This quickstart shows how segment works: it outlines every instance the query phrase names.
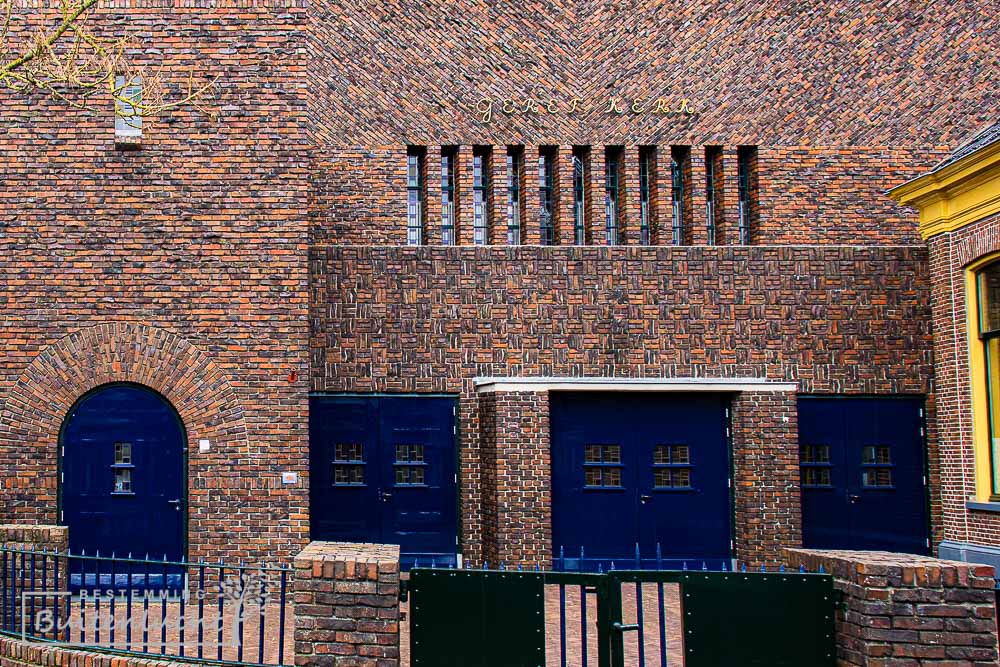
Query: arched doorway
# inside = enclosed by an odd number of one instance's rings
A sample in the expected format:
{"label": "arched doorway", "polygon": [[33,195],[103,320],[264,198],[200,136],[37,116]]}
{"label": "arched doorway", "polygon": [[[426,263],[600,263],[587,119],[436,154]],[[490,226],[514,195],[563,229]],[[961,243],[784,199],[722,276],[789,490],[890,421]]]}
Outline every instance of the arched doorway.
{"label": "arched doorway", "polygon": [[70,547],[74,551],[110,555],[165,558],[170,561],[182,560],[185,554],[186,496],[185,466],[186,436],[179,415],[165,398],[148,388],[133,384],[113,384],[100,387],[83,396],[70,410],[63,423],[60,441],[60,499],[62,523],[68,526]]}

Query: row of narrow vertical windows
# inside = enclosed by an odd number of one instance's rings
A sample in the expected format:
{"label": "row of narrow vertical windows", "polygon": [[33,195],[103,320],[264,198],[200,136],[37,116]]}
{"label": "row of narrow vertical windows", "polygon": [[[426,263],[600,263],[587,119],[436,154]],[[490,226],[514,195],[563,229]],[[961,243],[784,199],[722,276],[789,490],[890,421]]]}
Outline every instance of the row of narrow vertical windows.
{"label": "row of narrow vertical windows", "polygon": [[[757,148],[746,145],[736,148],[735,180],[723,170],[731,168],[731,160],[724,161],[722,146],[704,147],[703,183],[692,183],[692,146],[642,146],[628,150],[637,150],[637,183],[628,183],[625,175],[626,148],[619,146],[604,146],[600,173],[594,173],[593,147],[577,146],[572,149],[568,183],[563,180],[558,146],[541,146],[536,155],[528,156],[524,146],[510,146],[495,150],[489,146],[474,146],[471,155],[471,199],[460,179],[460,153],[457,146],[442,146],[432,172],[435,179],[440,175],[440,186],[433,195],[441,200],[433,220],[429,220],[427,202],[428,148],[413,145],[407,149],[407,241],[411,246],[428,243],[428,229],[438,225],[437,244],[454,245],[459,243],[459,208],[471,204],[472,242],[477,245],[504,243],[515,245],[527,242],[549,245],[570,242],[575,245],[666,244],[751,244],[757,209]],[[526,170],[537,168],[537,195],[525,191]],[[705,210],[693,211],[692,189],[703,186]],[[602,203],[594,194],[604,199],[601,228],[595,228],[589,218]],[[570,220],[560,220],[563,198],[571,197]],[[625,196],[637,198],[638,206],[630,205],[631,214],[624,211]],[[490,177],[502,178],[503,188],[494,188]],[[726,227],[733,211],[737,224],[733,230]],[[669,206],[657,205],[662,196],[669,196]],[[660,158],[660,150],[669,151],[669,161]],[[559,234],[564,225],[570,225],[571,234]],[[537,230],[526,229],[526,223],[537,225]]]}

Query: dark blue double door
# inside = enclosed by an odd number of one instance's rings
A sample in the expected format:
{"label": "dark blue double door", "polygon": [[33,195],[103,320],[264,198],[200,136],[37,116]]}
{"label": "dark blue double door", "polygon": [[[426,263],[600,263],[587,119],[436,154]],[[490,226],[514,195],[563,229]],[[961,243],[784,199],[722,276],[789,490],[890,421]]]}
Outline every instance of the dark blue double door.
{"label": "dark blue double door", "polygon": [[923,399],[918,397],[838,397],[800,396],[798,408],[804,546],[808,548],[878,550],[925,554],[929,552],[929,537],[923,428]]}
{"label": "dark blue double door", "polygon": [[658,551],[665,567],[719,567],[731,557],[731,516],[727,397],[719,394],[553,393],[551,399],[553,526],[553,544],[557,559],[562,552],[568,568],[590,570],[634,565],[637,548],[644,568],[656,565]]}
{"label": "dark blue double door", "polygon": [[311,533],[315,540],[400,544],[404,565],[455,565],[457,552],[456,399],[448,397],[392,396],[313,396],[310,402],[311,498]]}

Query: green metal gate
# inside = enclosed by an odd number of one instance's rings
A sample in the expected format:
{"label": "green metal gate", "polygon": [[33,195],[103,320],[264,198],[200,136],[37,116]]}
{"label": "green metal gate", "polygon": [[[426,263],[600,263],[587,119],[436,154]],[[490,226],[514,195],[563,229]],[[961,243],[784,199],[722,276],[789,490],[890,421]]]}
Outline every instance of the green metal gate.
{"label": "green metal gate", "polygon": [[827,574],[687,571],[614,571],[603,574],[540,572],[413,569],[409,583],[411,643],[411,664],[415,667],[541,667],[546,664],[573,667],[717,667],[721,665],[818,667],[835,666],[834,633],[835,595],[832,578]]}

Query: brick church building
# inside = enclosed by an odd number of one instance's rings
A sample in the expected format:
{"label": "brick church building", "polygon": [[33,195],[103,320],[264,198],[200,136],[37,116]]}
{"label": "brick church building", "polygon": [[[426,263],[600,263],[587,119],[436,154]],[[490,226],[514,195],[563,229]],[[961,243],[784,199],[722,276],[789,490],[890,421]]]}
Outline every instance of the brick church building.
{"label": "brick church building", "polygon": [[619,3],[335,2],[328,0],[219,0],[209,4],[103,3],[94,18],[138,33],[151,61],[218,82],[203,111],[183,107],[117,139],[113,104],[77,110],[50,96],[4,93],[0,124],[0,495],[3,522],[68,524],[72,548],[202,558],[285,559],[313,538],[401,544],[406,562],[540,564],[591,569],[634,557],[684,563],[774,562],[786,545],[936,553],[939,546],[1000,540],[994,526],[972,535],[945,513],[961,499],[943,406],[935,338],[948,314],[932,299],[944,247],[923,241],[917,212],[885,194],[933,168],[997,116],[998,25],[992,3]]}

